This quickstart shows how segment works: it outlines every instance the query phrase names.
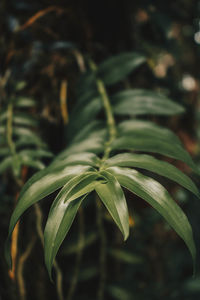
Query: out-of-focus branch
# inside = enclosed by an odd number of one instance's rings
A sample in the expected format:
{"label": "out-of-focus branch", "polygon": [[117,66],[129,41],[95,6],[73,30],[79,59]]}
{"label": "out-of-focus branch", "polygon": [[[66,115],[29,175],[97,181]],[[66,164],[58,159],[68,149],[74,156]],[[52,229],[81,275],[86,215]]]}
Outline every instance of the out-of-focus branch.
{"label": "out-of-focus branch", "polygon": [[[34,205],[36,217],[36,226],[37,232],[43,247],[44,247],[43,231],[42,228],[42,221],[43,217],[42,216],[42,212],[40,207],[37,203]],[[56,273],[56,286],[58,297],[59,300],[64,300],[63,292],[62,287],[62,281],[63,281],[61,269],[59,267],[56,261],[57,260],[55,260],[53,265]]]}
{"label": "out-of-focus branch", "polygon": [[67,100],[67,80],[62,80],[60,90],[60,104],[61,112],[64,125],[65,124],[69,123],[68,122],[68,117]]}
{"label": "out-of-focus branch", "polygon": [[84,73],[86,70],[86,68],[83,56],[80,51],[77,50],[77,49],[73,49],[75,50],[72,50],[72,52],[76,60],[77,64],[78,65],[81,72]]}
{"label": "out-of-focus branch", "polygon": [[19,257],[17,271],[17,279],[19,291],[20,296],[20,300],[25,300],[26,298],[26,292],[25,283],[23,275],[23,272],[25,263],[29,256],[32,250],[36,240],[36,239],[35,235],[29,243],[26,249],[23,254]]}
{"label": "out-of-focus branch", "polygon": [[39,11],[30,18],[21,26],[19,26],[21,27],[17,30],[20,31],[24,30],[29,27],[34,23],[40,18],[53,11],[54,11],[58,14],[61,14],[67,11],[62,8],[57,6],[50,6],[44,9]]}

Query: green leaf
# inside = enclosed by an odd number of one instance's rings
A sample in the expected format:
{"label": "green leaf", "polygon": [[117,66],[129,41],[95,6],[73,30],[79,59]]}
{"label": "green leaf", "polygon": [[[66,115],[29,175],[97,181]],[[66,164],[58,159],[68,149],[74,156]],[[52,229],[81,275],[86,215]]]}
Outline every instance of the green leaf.
{"label": "green leaf", "polygon": [[169,179],[174,181],[181,185],[193,193],[198,197],[200,197],[200,194],[197,187],[196,186],[190,178],[178,169],[172,165],[164,161],[161,161],[149,155],[136,154],[130,153],[125,153],[123,154],[119,154],[110,158],[106,161],[105,162],[105,166],[107,167],[111,166],[128,167],[133,167],[145,169],[153,172],[165,177],[169,178]]}
{"label": "green leaf", "polygon": [[0,166],[0,173],[1,175],[4,171],[12,166],[12,156],[10,156],[5,158],[1,161]]}
{"label": "green leaf", "polygon": [[[13,123],[18,125],[22,125],[35,127],[38,123],[35,119],[30,116],[26,114],[23,114],[15,113],[13,117]],[[3,122],[7,120],[8,115],[8,111],[4,111],[6,112],[0,114],[0,121]]]}
{"label": "green leaf", "polygon": [[82,196],[92,191],[99,182],[94,181],[98,178],[98,174],[93,172],[89,172],[84,174],[79,175],[69,181],[62,189],[59,193],[54,201],[50,210],[47,222],[44,233],[45,257],[45,262],[50,276],[51,278],[51,270],[53,262],[59,248],[71,226],[78,209],[81,203],[85,197],[79,198]]}
{"label": "green leaf", "polygon": [[83,165],[94,166],[98,166],[99,164],[99,159],[94,153],[86,152],[81,152],[83,153],[72,154],[66,157],[57,156],[55,160],[51,163],[49,167],[65,166],[76,165]]}
{"label": "green leaf", "polygon": [[165,138],[158,136],[157,138],[152,136],[146,137],[145,136],[145,132],[142,136],[142,133],[141,136],[137,135],[128,135],[118,138],[113,142],[111,146],[113,150],[122,150],[126,149],[130,150],[146,152],[152,152],[164,155],[184,162],[190,166],[195,172],[199,172],[198,171],[195,165],[187,151],[185,151],[181,145],[181,144],[176,143],[175,144],[173,139],[169,138]]}
{"label": "green leaf", "polygon": [[123,235],[125,240],[126,240],[129,234],[129,219],[128,210],[125,197],[123,191],[120,186],[120,185],[114,176],[110,174],[106,171],[101,171],[101,175],[107,179],[107,183],[103,183],[97,186],[95,189],[98,195],[108,210],[115,222],[119,228]]}
{"label": "green leaf", "polygon": [[135,137],[149,138],[153,137],[151,138],[161,139],[167,142],[170,140],[171,142],[182,145],[182,144],[179,138],[170,130],[166,128],[160,126],[154,123],[149,121],[137,120],[128,120],[121,122],[118,126],[118,136],[131,135]]}
{"label": "green leaf", "polygon": [[103,130],[100,134],[96,136],[95,134],[90,136],[86,139],[79,142],[76,142],[72,144],[65,150],[59,155],[60,158],[69,156],[70,155],[77,153],[86,152],[100,153],[102,152],[104,148],[105,138],[105,130]]}
{"label": "green leaf", "polygon": [[156,181],[151,178],[145,176],[135,170],[131,169],[116,167],[112,167],[106,170],[114,175],[122,186],[126,188],[135,194],[143,199],[147,202],[163,216],[169,224],[185,242],[191,253],[194,262],[196,255],[196,250],[193,238],[193,234],[191,226],[186,216],[182,210],[171,197],[165,188],[160,184]]}
{"label": "green leaf", "polygon": [[23,150],[18,153],[18,155],[25,159],[28,158],[28,159],[32,158],[32,159],[44,157],[46,158],[50,158],[53,157],[53,154],[50,152],[46,150],[40,149],[31,150],[25,149],[27,150]]}
{"label": "green leaf", "polygon": [[164,95],[159,93],[148,90],[142,89],[137,89],[131,90],[131,89],[120,92],[112,97],[113,103],[113,109],[114,113],[121,115],[127,114],[130,115],[143,115],[147,114],[158,115],[174,115],[182,113],[185,111],[182,106],[172,101]]}
{"label": "green leaf", "polygon": [[101,78],[106,85],[111,85],[125,78],[129,73],[133,71],[138,67],[145,62],[146,58],[140,54],[132,52],[128,52],[130,53],[125,53],[118,55],[112,57],[106,60],[98,66],[97,76]]}
{"label": "green leaf", "polygon": [[18,125],[28,126],[35,127],[39,124],[38,123],[37,120],[36,120],[30,116],[25,114],[21,114],[17,113],[18,114],[15,114],[13,118],[13,122]]}
{"label": "green leaf", "polygon": [[6,245],[6,257],[9,264],[11,265],[10,250],[9,252],[10,244],[10,238],[13,230],[18,220],[24,212],[26,210],[32,205],[40,200],[58,189],[68,182],[72,178],[77,175],[85,172],[91,170],[91,167],[78,165],[76,166],[67,167],[61,168],[56,168],[52,170],[46,168],[37,173],[31,178],[27,182],[24,186],[19,196],[18,202],[13,213],[11,217],[9,229],[9,234],[8,239]]}
{"label": "green leaf", "polygon": [[28,166],[35,169],[40,170],[44,169],[45,167],[45,166],[42,162],[38,160],[34,160],[29,157],[21,157],[21,164],[27,166]]}
{"label": "green leaf", "polygon": [[94,120],[90,122],[80,130],[79,131],[75,136],[71,134],[70,124],[69,123],[68,130],[68,136],[70,136],[70,140],[71,144],[74,143],[81,141],[87,138],[92,135],[96,134],[97,135],[101,134],[101,130],[105,127],[102,125],[104,125],[102,121],[96,120]]}
{"label": "green leaf", "polygon": [[22,97],[17,97],[19,98],[15,99],[14,104],[18,107],[23,107],[21,108],[25,107],[29,107],[27,108],[35,106],[36,104],[35,100],[31,99],[32,98]]}
{"label": "green leaf", "polygon": [[100,98],[98,97],[95,98],[90,100],[91,101],[87,104],[84,104],[79,107],[75,111],[71,113],[69,123],[70,121],[70,130],[74,133],[78,132],[78,131],[86,125],[88,124],[88,120],[92,121],[93,120],[94,120],[101,109],[102,107],[102,103]]}
{"label": "green leaf", "polygon": [[43,148],[47,147],[45,143],[42,141],[40,137],[35,134],[27,135],[24,136],[19,134],[18,137],[18,138],[15,144],[17,149],[22,148],[20,147],[32,146],[43,147]]}

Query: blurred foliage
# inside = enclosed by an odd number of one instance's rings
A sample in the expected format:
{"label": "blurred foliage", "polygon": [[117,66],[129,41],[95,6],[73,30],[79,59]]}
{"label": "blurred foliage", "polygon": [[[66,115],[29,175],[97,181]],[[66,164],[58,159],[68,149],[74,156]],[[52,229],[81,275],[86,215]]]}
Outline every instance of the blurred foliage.
{"label": "blurred foliage", "polygon": [[[38,1],[2,0],[0,6],[0,112],[2,113],[10,98],[24,97],[35,100],[35,107],[26,107],[23,112],[31,115],[33,120],[37,119],[37,126],[31,129],[37,137],[47,144],[50,152],[57,154],[66,147],[71,136],[66,123],[72,114],[76,103],[76,86],[80,73],[85,71],[83,55],[92,57],[97,63],[112,55],[127,51],[134,51],[145,54],[148,58],[148,64],[144,65],[116,88],[109,87],[112,93],[121,88],[149,88],[165,94],[186,108],[186,113],[178,117],[150,117],[154,121],[159,122],[176,132],[195,161],[196,165],[200,166],[200,130],[199,69],[198,65],[200,41],[200,1],[179,0],[171,2],[142,0],[138,1],[74,1],[62,0],[55,2],[47,0]],[[53,197],[49,196],[39,207],[31,208],[23,217],[19,227],[16,258],[16,276],[9,274],[3,252],[10,216],[22,185],[35,171],[31,166],[24,167],[22,163],[22,168],[16,172],[21,181],[18,181],[9,168],[1,177],[0,186],[1,249],[0,298],[4,300],[31,299],[69,299],[72,282],[76,276],[77,251],[81,235],[85,235],[82,244],[83,250],[76,288],[73,299],[95,299],[99,285],[100,272],[99,257],[99,234],[96,223],[96,212],[91,200],[87,206],[87,214],[83,205],[83,212],[75,220],[68,237],[64,242],[60,250],[54,270],[60,280],[52,284],[49,280],[44,263],[40,231],[47,216]],[[106,233],[106,299],[140,300],[153,299],[196,299],[200,296],[199,265],[199,256],[197,260],[197,273],[195,278],[192,277],[192,266],[191,259],[183,243],[158,214],[138,198],[127,192],[131,231],[129,239],[124,243],[119,232],[112,224],[110,216],[104,211],[104,225]],[[194,230],[198,253],[200,249],[199,215],[200,209],[199,201],[193,195],[174,184],[163,180],[163,183],[182,207],[188,216]],[[190,169],[181,162],[176,162],[176,166],[191,176]],[[3,149],[2,132],[0,138],[0,154]],[[50,159],[44,158],[41,163],[47,165]],[[67,106],[63,106],[63,101],[67,97]],[[59,286],[62,282],[62,292]]]}

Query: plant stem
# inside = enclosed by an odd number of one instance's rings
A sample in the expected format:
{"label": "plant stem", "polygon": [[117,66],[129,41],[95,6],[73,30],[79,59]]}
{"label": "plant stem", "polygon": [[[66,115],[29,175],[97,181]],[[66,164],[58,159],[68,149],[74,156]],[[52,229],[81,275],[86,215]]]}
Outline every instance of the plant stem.
{"label": "plant stem", "polygon": [[[96,78],[96,82],[97,90],[100,94],[104,109],[107,121],[107,125],[108,129],[109,137],[106,143],[105,142],[104,154],[102,158],[102,163],[109,158],[110,153],[112,149],[111,146],[112,143],[116,137],[117,133],[116,125],[109,97],[104,84],[102,80],[100,78]],[[102,206],[101,203],[97,197],[96,201],[97,211],[97,224],[99,232],[100,240],[101,244],[100,245],[100,255],[99,259],[100,267],[100,276],[99,285],[97,293],[97,299],[99,300],[103,300],[104,298],[105,291],[106,275],[106,234],[104,229],[103,218]],[[90,60],[89,63],[91,69],[95,74],[97,70],[97,67],[94,62]]]}
{"label": "plant stem", "polygon": [[[37,232],[41,242],[41,243],[44,248],[44,241],[43,237],[42,222],[43,217],[42,215],[42,211],[38,203],[37,203],[34,205],[36,217],[36,226]],[[62,272],[58,265],[58,264],[55,259],[53,265],[54,266],[56,274],[56,286],[58,297],[59,300],[64,300],[63,292],[62,287],[63,278],[62,276]]]}
{"label": "plant stem", "polygon": [[[105,145],[104,155],[103,156],[102,161],[107,160],[111,151],[111,144],[115,138],[117,134],[116,125],[111,106],[109,97],[106,90],[105,86],[102,80],[98,78],[97,77],[96,82],[97,89],[101,97],[102,101],[106,116],[108,129],[109,134],[109,138]],[[95,73],[97,69],[97,68],[94,62],[90,60],[89,63],[91,68]]]}
{"label": "plant stem", "polygon": [[23,254],[19,257],[17,272],[17,276],[18,284],[19,288],[20,300],[26,300],[26,292],[25,281],[23,276],[23,272],[25,263],[29,256],[32,250],[35,243],[36,239],[34,236],[29,243]]}

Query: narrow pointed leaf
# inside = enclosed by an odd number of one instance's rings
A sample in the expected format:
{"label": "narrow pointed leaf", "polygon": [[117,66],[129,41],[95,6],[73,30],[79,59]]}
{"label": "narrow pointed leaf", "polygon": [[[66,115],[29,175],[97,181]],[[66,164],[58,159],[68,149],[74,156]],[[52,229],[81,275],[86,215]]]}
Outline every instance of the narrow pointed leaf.
{"label": "narrow pointed leaf", "polygon": [[124,149],[137,151],[148,152],[152,152],[164,155],[175,159],[180,160],[187,164],[196,172],[198,172],[198,171],[195,165],[187,151],[183,149],[183,147],[179,144],[174,144],[172,140],[168,138],[168,141],[158,137],[157,139],[152,137],[145,138],[141,136],[135,136],[128,135],[120,138],[118,138],[113,142],[111,146],[113,150],[124,150]]}
{"label": "narrow pointed leaf", "polygon": [[179,114],[184,112],[184,108],[180,105],[172,101],[164,95],[159,93],[148,90],[142,89],[135,89],[133,90],[128,90],[120,92],[112,97],[114,113],[121,115],[143,115],[147,114],[158,115],[174,115]]}
{"label": "narrow pointed leaf", "polygon": [[20,157],[21,159],[21,164],[25,166],[28,166],[35,169],[40,170],[44,169],[45,167],[45,166],[41,161],[34,159],[33,159],[29,157]]}
{"label": "narrow pointed leaf", "polygon": [[138,67],[146,61],[145,57],[140,54],[132,52],[128,52],[130,53],[125,53],[118,55],[112,57],[106,60],[102,63],[100,64],[97,72],[97,76],[101,78],[107,86],[115,83],[125,78],[129,73],[133,71]]}
{"label": "narrow pointed leaf", "polygon": [[92,191],[99,182],[94,181],[98,177],[98,173],[90,172],[77,176],[68,182],[62,189],[59,193],[54,201],[50,210],[47,222],[44,233],[45,257],[45,262],[50,276],[51,278],[51,270],[53,262],[59,248],[71,226],[78,209],[81,203],[85,197],[80,197]]}
{"label": "narrow pointed leaf", "polygon": [[200,194],[197,187],[196,186],[190,178],[178,169],[172,165],[167,162],[163,161],[161,161],[149,155],[137,154],[129,153],[125,153],[123,154],[119,154],[108,159],[105,163],[107,167],[111,166],[128,167],[133,167],[145,169],[170,179],[181,185],[193,193],[198,197],[200,197]]}
{"label": "narrow pointed leaf", "polygon": [[170,130],[166,128],[160,126],[154,123],[149,121],[137,120],[128,120],[121,122],[118,127],[118,134],[119,136],[130,135],[135,137],[150,138],[156,138],[161,139],[168,142],[169,141],[178,144],[182,145],[182,144],[179,138]]}
{"label": "narrow pointed leaf", "polygon": [[24,159],[27,158],[33,158],[31,159],[38,158],[43,158],[41,157],[49,158],[53,157],[53,154],[49,151],[41,149],[30,150],[26,149],[27,150],[23,150],[18,153],[18,155],[24,158]]}
{"label": "narrow pointed leaf", "polygon": [[14,102],[14,104],[18,107],[29,107],[27,108],[35,106],[36,104],[35,100],[31,99],[32,98],[22,97],[18,97]]}
{"label": "narrow pointed leaf", "polygon": [[115,222],[119,228],[123,235],[125,240],[126,240],[129,234],[129,218],[127,205],[125,197],[123,191],[118,182],[114,176],[105,171],[102,171],[101,174],[107,181],[107,183],[103,183],[97,186],[95,189],[98,195],[108,210]]}
{"label": "narrow pointed leaf", "polygon": [[91,170],[91,167],[78,165],[79,166],[74,166],[62,168],[57,168],[49,172],[49,169],[47,168],[37,173],[31,178],[27,182],[23,188],[19,196],[18,202],[13,213],[11,217],[9,229],[9,234],[6,247],[6,256],[9,264],[11,265],[10,250],[9,252],[10,244],[10,238],[13,230],[18,220],[24,212],[26,210],[32,205],[61,187],[66,183],[72,178],[77,175],[85,172]]}
{"label": "narrow pointed leaf", "polygon": [[13,120],[14,124],[26,126],[29,126],[34,127],[38,125],[38,124],[37,120],[36,120],[30,116],[25,114],[21,114],[17,113],[19,114],[15,114],[13,118]]}
{"label": "narrow pointed leaf", "polygon": [[177,233],[184,241],[189,249],[194,262],[196,255],[196,250],[193,238],[193,234],[191,226],[186,216],[182,210],[171,197],[167,191],[163,186],[153,179],[145,176],[135,170],[131,169],[116,167],[112,167],[106,170],[115,176],[121,185],[143,199],[147,202],[163,216],[169,224]]}

